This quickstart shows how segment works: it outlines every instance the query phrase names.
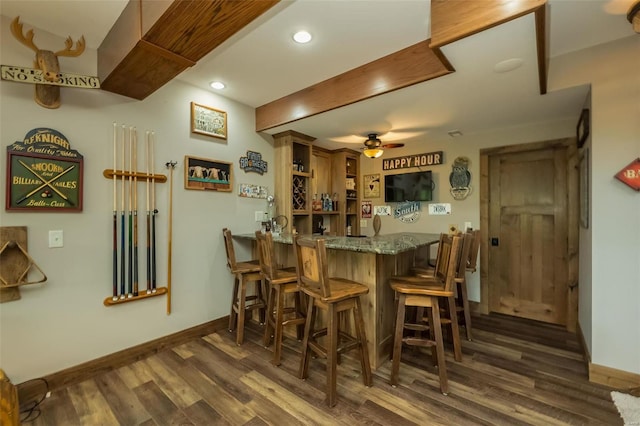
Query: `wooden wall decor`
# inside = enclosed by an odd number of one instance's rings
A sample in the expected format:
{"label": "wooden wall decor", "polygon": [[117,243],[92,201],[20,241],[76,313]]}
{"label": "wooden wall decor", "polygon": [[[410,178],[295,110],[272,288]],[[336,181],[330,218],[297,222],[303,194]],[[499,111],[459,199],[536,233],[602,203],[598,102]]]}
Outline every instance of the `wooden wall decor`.
{"label": "wooden wall decor", "polygon": [[206,190],[228,192],[232,192],[232,163],[188,156],[185,156],[185,189]]}
{"label": "wooden wall decor", "polygon": [[35,102],[46,108],[54,109],[60,107],[60,86],[68,86],[84,88],[100,88],[99,81],[96,77],[61,73],[58,58],[62,56],[71,57],[79,57],[85,50],[85,41],[83,36],[74,44],[72,38],[68,37],[65,42],[65,48],[56,52],[41,49],[37,47],[33,40],[34,34],[32,29],[24,33],[23,26],[18,15],[11,23],[11,32],[17,40],[35,52],[36,56],[34,63],[35,70],[21,67],[2,67],[2,79],[20,82],[35,83]]}
{"label": "wooden wall decor", "polygon": [[0,227],[0,303],[21,299],[19,286],[31,284],[43,283],[48,279],[43,271],[37,265],[28,253],[27,248],[27,227]]}
{"label": "wooden wall decor", "polygon": [[6,210],[33,211],[54,211],[77,212],[82,211],[83,171],[83,156],[75,150],[71,149],[71,145],[65,136],[56,130],[45,128],[36,128],[28,132],[22,141],[17,141],[7,147],[6,204]]}

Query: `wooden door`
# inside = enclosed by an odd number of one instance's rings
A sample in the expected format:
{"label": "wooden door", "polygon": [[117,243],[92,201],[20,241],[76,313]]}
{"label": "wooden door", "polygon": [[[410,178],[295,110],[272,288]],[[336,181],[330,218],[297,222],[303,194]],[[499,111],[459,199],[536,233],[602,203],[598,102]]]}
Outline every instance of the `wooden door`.
{"label": "wooden door", "polygon": [[489,156],[489,207],[488,254],[489,311],[558,324],[566,325],[569,287],[568,270],[568,155],[566,146],[555,145],[521,152],[499,152]]}

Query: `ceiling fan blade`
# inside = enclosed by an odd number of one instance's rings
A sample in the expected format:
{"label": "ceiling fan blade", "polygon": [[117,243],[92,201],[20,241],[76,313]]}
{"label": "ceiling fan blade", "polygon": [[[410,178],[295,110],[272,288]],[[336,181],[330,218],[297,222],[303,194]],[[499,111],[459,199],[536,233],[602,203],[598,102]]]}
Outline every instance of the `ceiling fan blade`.
{"label": "ceiling fan blade", "polygon": [[380,147],[386,149],[405,147],[404,146],[405,144],[403,143],[387,143],[389,144],[384,144]]}

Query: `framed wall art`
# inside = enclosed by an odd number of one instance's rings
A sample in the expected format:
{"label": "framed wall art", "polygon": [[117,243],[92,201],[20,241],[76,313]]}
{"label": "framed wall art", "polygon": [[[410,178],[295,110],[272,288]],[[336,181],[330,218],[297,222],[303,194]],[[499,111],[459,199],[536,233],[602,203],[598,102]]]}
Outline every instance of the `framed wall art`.
{"label": "framed wall art", "polygon": [[380,174],[368,174],[363,176],[363,180],[364,198],[380,198]]}
{"label": "framed wall art", "polygon": [[196,157],[185,156],[185,189],[200,190],[208,190],[226,192],[232,192],[232,163]]}
{"label": "framed wall art", "polygon": [[191,132],[222,139],[227,139],[227,113],[223,111],[206,106],[191,102]]}

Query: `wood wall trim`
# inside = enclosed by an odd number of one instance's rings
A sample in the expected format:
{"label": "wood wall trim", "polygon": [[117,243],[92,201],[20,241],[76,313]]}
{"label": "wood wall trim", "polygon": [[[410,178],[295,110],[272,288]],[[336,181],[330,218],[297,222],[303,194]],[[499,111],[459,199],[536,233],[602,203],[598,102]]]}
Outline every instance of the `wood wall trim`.
{"label": "wood wall trim", "polygon": [[[454,71],[451,65],[440,51],[429,47],[429,40],[425,40],[379,59],[261,106],[256,109],[256,131],[263,131],[373,97],[448,74]],[[378,81],[385,81],[387,85],[379,86]],[[300,105],[304,105],[304,112],[300,113]]]}
{"label": "wood wall trim", "polygon": [[[202,324],[129,348],[89,361],[43,377],[48,382],[50,391],[81,382],[95,376],[132,363],[169,348],[174,347],[199,337],[205,336],[227,328],[228,322],[228,316]],[[20,401],[28,401],[42,395],[44,390],[42,381],[29,381],[17,385]]]}
{"label": "wood wall trim", "polygon": [[635,373],[591,363],[589,365],[589,381],[595,383],[621,390],[631,390],[640,387],[640,374]]}
{"label": "wood wall trim", "polygon": [[591,357],[588,346],[585,339],[584,335],[579,322],[578,321],[576,329],[576,335],[582,350],[583,359],[586,367],[588,371],[591,364]]}

